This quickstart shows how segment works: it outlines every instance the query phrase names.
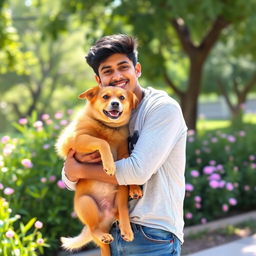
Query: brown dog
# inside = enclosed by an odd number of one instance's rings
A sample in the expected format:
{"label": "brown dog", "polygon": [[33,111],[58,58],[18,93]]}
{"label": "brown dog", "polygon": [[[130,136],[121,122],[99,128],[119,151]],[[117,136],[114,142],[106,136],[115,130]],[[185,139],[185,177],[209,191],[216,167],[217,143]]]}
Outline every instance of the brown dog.
{"label": "brown dog", "polygon": [[[80,153],[90,153],[98,150],[100,153],[103,167],[107,174],[112,175],[115,173],[115,167],[114,160],[116,160],[128,157],[128,144],[127,146],[128,130],[127,125],[129,121],[132,109],[136,107],[138,101],[136,97],[133,93],[120,88],[110,87],[101,88],[97,86],[82,93],[79,97],[88,99],[85,107],[79,114],[77,118],[66,128],[57,141],[56,148],[59,155],[65,159],[70,149]],[[85,226],[79,236],[72,238],[61,238],[64,248],[70,250],[78,249],[93,240],[101,249],[101,255],[105,256],[110,255],[110,249],[108,244],[112,242],[113,238],[109,232],[111,226],[114,221],[118,219],[123,239],[129,241],[133,241],[133,233],[130,224],[128,208],[128,186],[118,186],[93,180],[86,180],[82,179],[77,182],[74,200],[74,205],[75,211],[79,218]],[[134,185],[130,187],[130,195],[136,194],[143,195],[139,187]]]}

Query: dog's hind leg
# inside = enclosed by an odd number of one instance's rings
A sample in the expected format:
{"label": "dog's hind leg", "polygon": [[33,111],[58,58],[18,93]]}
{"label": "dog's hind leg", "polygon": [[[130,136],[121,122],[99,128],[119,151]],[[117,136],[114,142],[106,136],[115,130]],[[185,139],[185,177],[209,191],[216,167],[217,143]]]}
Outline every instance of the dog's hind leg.
{"label": "dog's hind leg", "polygon": [[88,227],[95,242],[99,245],[101,245],[98,243],[108,244],[112,242],[113,238],[109,233],[105,232],[100,224],[102,217],[101,219],[101,214],[95,201],[93,198],[87,195],[81,195],[83,196],[75,197],[75,199],[74,208],[80,220]]}

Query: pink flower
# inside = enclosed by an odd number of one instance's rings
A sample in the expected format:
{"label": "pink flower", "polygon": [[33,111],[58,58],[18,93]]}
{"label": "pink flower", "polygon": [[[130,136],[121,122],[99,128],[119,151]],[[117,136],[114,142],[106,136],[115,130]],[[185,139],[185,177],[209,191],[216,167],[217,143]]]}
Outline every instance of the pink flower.
{"label": "pink flower", "polygon": [[41,244],[40,245],[44,244],[44,239],[40,238],[37,240],[37,244]]}
{"label": "pink flower", "polygon": [[194,177],[199,177],[199,172],[196,170],[192,170],[191,172],[191,176]]}
{"label": "pink flower", "polygon": [[55,113],[55,118],[57,119],[61,119],[63,116],[64,115],[60,112],[56,112],[58,113]]}
{"label": "pink flower", "polygon": [[33,165],[30,159],[23,159],[21,162],[24,167],[27,168],[32,168],[33,166]]}
{"label": "pink flower", "polygon": [[40,221],[36,221],[34,225],[36,227],[34,228],[41,229],[43,227],[43,223]]}
{"label": "pink flower", "polygon": [[229,182],[226,184],[226,187],[228,191],[232,191],[234,188],[233,184]]}
{"label": "pink flower", "polygon": [[20,123],[18,124],[25,125],[29,122],[28,121],[26,118],[21,118],[21,120],[20,118],[18,122]]}
{"label": "pink flower", "polygon": [[229,206],[227,204],[223,204],[222,206],[222,210],[225,212],[227,212],[229,210]]}
{"label": "pink flower", "polygon": [[4,194],[7,195],[12,195],[15,191],[13,188],[7,187],[4,189]]}
{"label": "pink flower", "polygon": [[4,188],[3,184],[0,183],[0,190],[3,190]]}
{"label": "pink flower", "polygon": [[216,161],[214,160],[212,160],[208,163],[212,166],[215,166],[216,165]]}
{"label": "pink flower", "polygon": [[214,174],[210,175],[209,179],[212,180],[220,180],[221,178],[222,177],[218,174],[216,173],[212,173]]}
{"label": "pink flower", "polygon": [[68,109],[67,112],[69,115],[73,114],[73,110],[72,109]]}
{"label": "pink flower", "polygon": [[212,174],[216,169],[214,166],[205,166],[203,170],[204,173],[208,175]]}
{"label": "pink flower", "polygon": [[45,121],[48,120],[50,118],[49,114],[43,114],[41,118],[43,118],[41,119]]}
{"label": "pink flower", "polygon": [[212,144],[213,143],[217,143],[218,142],[218,138],[214,137],[212,138],[211,139]]}
{"label": "pink flower", "polygon": [[191,130],[193,129],[189,130],[188,130],[187,134],[189,135],[187,136],[194,136],[195,134],[195,130]]}
{"label": "pink flower", "polygon": [[196,202],[200,203],[202,200],[203,199],[199,196],[195,196],[194,198],[195,202]]}
{"label": "pink flower", "polygon": [[62,189],[65,189],[66,188],[65,183],[61,180],[60,179],[57,183],[57,186]]}
{"label": "pink flower", "polygon": [[237,200],[234,198],[230,198],[229,200],[229,204],[233,206],[237,204]]}
{"label": "pink flower", "polygon": [[193,218],[193,214],[191,212],[187,212],[189,213],[186,213],[185,217],[188,219],[192,219]]}
{"label": "pink flower", "polygon": [[219,186],[219,182],[215,180],[211,180],[209,183],[210,187],[214,189],[218,188]]}
{"label": "pink flower", "polygon": [[72,219],[73,218],[77,218],[77,216],[76,212],[73,211],[71,214]]}
{"label": "pink flower", "polygon": [[54,182],[56,180],[56,176],[50,176],[49,179],[49,181]]}
{"label": "pink flower", "polygon": [[5,234],[7,238],[13,238],[15,234],[14,231],[10,230],[8,230]]}
{"label": "pink flower", "polygon": [[68,122],[67,120],[61,120],[60,123],[60,125],[65,126],[69,123]]}
{"label": "pink flower", "polygon": [[237,139],[233,136],[231,135],[230,134],[227,138],[228,141],[232,143],[234,143],[236,140]]}
{"label": "pink flower", "polygon": [[240,132],[239,130],[239,136],[244,137],[246,135],[245,131],[241,130]]}
{"label": "pink flower", "polygon": [[4,136],[1,138],[1,142],[4,144],[7,143],[10,139],[10,137],[8,136]]}
{"label": "pink flower", "polygon": [[250,186],[249,185],[245,185],[244,188],[245,191],[249,191],[250,190]]}
{"label": "pink flower", "polygon": [[42,183],[46,183],[47,181],[48,180],[44,177],[42,177],[41,180]]}
{"label": "pink flower", "polygon": [[219,188],[223,188],[225,186],[226,182],[224,180],[220,180],[222,181],[219,181]]}
{"label": "pink flower", "polygon": [[186,191],[190,191],[189,192],[194,190],[194,188],[192,184],[186,184],[185,187]]}

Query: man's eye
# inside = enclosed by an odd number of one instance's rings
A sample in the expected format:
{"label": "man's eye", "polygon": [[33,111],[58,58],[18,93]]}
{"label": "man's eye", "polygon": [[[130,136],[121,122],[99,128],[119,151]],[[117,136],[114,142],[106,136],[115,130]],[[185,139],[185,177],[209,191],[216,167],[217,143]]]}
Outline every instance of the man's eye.
{"label": "man's eye", "polygon": [[110,96],[106,95],[105,96],[104,94],[103,99],[107,99],[106,100],[110,98]]}
{"label": "man's eye", "polygon": [[128,66],[122,66],[121,69],[124,70],[128,69],[130,67]]}
{"label": "man's eye", "polygon": [[111,70],[107,70],[103,72],[105,73],[103,74],[107,74],[106,75],[111,73]]}
{"label": "man's eye", "polygon": [[124,100],[125,98],[122,94],[119,98],[120,100]]}

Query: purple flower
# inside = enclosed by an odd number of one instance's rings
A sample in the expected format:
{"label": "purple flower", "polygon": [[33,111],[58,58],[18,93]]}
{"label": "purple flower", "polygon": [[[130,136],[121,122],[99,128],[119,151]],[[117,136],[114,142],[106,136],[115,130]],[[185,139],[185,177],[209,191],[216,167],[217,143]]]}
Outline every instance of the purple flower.
{"label": "purple flower", "polygon": [[32,168],[33,166],[33,165],[30,159],[23,159],[21,162],[24,167],[27,168]]}
{"label": "purple flower", "polygon": [[193,214],[191,212],[187,212],[189,213],[186,213],[185,217],[188,219],[192,219],[193,218]]}
{"label": "purple flower", "polygon": [[57,186],[62,189],[65,189],[66,188],[65,183],[61,180],[60,179],[57,183]]}
{"label": "purple flower", "polygon": [[219,182],[215,180],[211,180],[209,183],[210,187],[214,189],[218,188],[219,186]]}
{"label": "purple flower", "polygon": [[230,134],[227,138],[228,141],[232,143],[234,143],[236,140],[237,139],[233,136],[231,135]]}
{"label": "purple flower", "polygon": [[215,137],[211,138],[211,140],[212,143],[217,143],[218,141],[219,140]]}
{"label": "purple flower", "polygon": [[44,144],[43,146],[44,147],[42,148],[46,150],[50,148],[50,145],[48,144]]}
{"label": "purple flower", "polygon": [[195,196],[194,198],[195,202],[196,202],[200,203],[202,200],[203,199],[199,196]]}
{"label": "purple flower", "polygon": [[239,136],[244,137],[246,135],[245,131],[241,130],[240,132],[239,130]]}
{"label": "purple flower", "polygon": [[6,187],[3,192],[4,192],[5,195],[12,195],[14,193],[14,189],[9,187]]}
{"label": "purple flower", "polygon": [[201,220],[201,224],[206,224],[207,223],[207,219],[206,218],[202,218]]}
{"label": "purple flower", "polygon": [[20,123],[18,124],[25,125],[29,122],[28,121],[26,118],[21,118],[21,120],[20,118],[18,122]]}
{"label": "purple flower", "polygon": [[208,178],[211,180],[217,180],[217,181],[221,179],[221,176],[219,174],[215,173],[211,174],[212,175]]}
{"label": "purple flower", "polygon": [[64,115],[60,112],[56,112],[58,113],[54,113],[56,114],[54,115],[56,119],[61,119],[63,116]]}
{"label": "purple flower", "polygon": [[228,191],[232,191],[234,188],[233,184],[229,182],[226,184],[226,187]]}
{"label": "purple flower", "polygon": [[41,244],[40,245],[44,244],[44,239],[40,238],[37,240],[37,244]]}
{"label": "purple flower", "polygon": [[191,172],[191,176],[194,177],[199,177],[199,172],[196,170],[192,170]]}
{"label": "purple flower", "polygon": [[234,198],[230,198],[229,200],[229,204],[233,206],[237,204],[237,200]]}
{"label": "purple flower", "polygon": [[1,138],[1,142],[4,144],[7,143],[10,139],[10,137],[8,136],[4,136]]}
{"label": "purple flower", "polygon": [[209,175],[213,173],[216,169],[214,166],[205,166],[203,169],[204,174]]}
{"label": "purple flower", "polygon": [[189,192],[194,190],[194,188],[192,184],[186,184],[185,187],[186,191],[190,191]]}
{"label": "purple flower", "polygon": [[208,163],[212,166],[215,166],[216,165],[216,161],[214,160],[212,160]]}
{"label": "purple flower", "polygon": [[54,182],[56,180],[56,176],[53,176],[53,175],[49,177],[49,181]]}
{"label": "purple flower", "polygon": [[65,126],[69,123],[68,122],[67,120],[61,120],[60,123],[60,125]]}

